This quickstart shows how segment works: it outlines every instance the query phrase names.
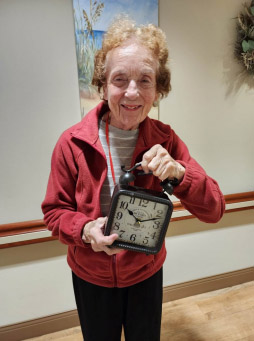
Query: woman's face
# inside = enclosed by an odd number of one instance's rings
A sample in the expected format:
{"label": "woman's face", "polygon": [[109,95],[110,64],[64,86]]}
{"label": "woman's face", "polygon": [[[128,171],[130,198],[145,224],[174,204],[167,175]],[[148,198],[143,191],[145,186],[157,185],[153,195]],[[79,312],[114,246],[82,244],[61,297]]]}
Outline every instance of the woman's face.
{"label": "woman's face", "polygon": [[158,62],[153,56],[150,50],[135,41],[132,40],[127,43],[112,50],[108,54],[106,60],[106,83],[104,87],[104,97],[108,102],[109,107],[111,114],[111,120],[110,124],[118,128],[125,130],[131,130],[136,129],[139,125],[147,116],[153,104],[158,98],[158,94],[156,91],[156,73]]}

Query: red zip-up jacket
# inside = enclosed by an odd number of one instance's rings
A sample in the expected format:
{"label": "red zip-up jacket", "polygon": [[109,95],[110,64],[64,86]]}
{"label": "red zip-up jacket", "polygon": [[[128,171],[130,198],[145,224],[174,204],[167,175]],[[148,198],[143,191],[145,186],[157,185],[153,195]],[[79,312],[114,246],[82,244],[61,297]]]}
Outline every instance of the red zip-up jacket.
{"label": "red zip-up jacket", "polygon": [[[106,157],[98,135],[99,118],[109,109],[102,101],[98,106],[87,114],[82,121],[65,131],[58,140],[52,155],[51,168],[46,195],[42,205],[42,210],[44,214],[44,221],[54,236],[58,236],[59,240],[68,246],[67,261],[73,272],[82,279],[94,284],[107,287],[123,287],[132,285],[148,278],[158,271],[162,266],[166,257],[165,241],[158,255],[148,255],[125,250],[115,256],[109,256],[104,252],[94,252],[89,244],[85,244],[82,240],[82,229],[88,222],[96,219],[102,215],[100,207],[100,192],[108,171]],[[174,194],[188,211],[204,222],[212,223],[216,222],[222,217],[225,206],[224,199],[216,181],[209,177],[202,168],[190,155],[186,146],[169,126],[147,117],[139,126],[139,134],[132,161],[132,165],[142,160],[143,154],[156,144],[160,144],[168,150],[169,154],[186,168],[186,172],[182,181],[174,190]],[[153,175],[137,177],[134,185],[161,191],[160,180]]]}

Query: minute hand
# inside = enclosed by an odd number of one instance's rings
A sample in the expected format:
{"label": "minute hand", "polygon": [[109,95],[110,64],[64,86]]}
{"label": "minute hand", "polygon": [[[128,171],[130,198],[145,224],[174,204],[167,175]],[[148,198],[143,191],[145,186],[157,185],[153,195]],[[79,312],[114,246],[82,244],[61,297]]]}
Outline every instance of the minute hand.
{"label": "minute hand", "polygon": [[147,219],[143,220],[139,220],[139,222],[144,222],[153,220],[160,219],[159,217],[155,218]]}

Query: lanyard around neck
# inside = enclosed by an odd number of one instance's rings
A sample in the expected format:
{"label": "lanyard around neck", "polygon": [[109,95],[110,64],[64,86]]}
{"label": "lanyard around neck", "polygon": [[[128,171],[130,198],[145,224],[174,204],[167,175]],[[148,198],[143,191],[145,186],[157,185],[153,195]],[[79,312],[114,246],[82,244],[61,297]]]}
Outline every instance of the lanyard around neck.
{"label": "lanyard around neck", "polygon": [[108,147],[109,155],[110,165],[113,181],[115,186],[116,184],[115,175],[114,170],[112,157],[110,149],[109,132],[109,113],[107,114],[106,125],[106,139]]}

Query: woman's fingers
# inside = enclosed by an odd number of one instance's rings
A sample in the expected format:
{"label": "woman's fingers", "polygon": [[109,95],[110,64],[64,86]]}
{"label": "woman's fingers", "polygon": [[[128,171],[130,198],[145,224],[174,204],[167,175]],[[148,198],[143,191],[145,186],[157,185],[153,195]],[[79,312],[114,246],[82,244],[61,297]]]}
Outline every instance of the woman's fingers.
{"label": "woman's fingers", "polygon": [[159,145],[155,145],[143,155],[143,159],[141,165],[145,173],[149,173],[147,172],[152,171],[154,176],[158,177],[162,181],[168,178],[176,178],[180,181],[183,177],[185,172],[185,168],[180,164],[173,159],[166,149]]}
{"label": "woman's fingers", "polygon": [[103,232],[107,217],[103,218],[101,217],[97,219],[86,224],[83,230],[84,240],[88,240],[91,244],[92,249],[96,252],[100,252],[105,251],[108,255],[112,255],[120,252],[123,250],[116,248],[109,248],[108,246],[112,245],[114,241],[118,238],[118,234],[113,234],[109,236],[104,236]]}

